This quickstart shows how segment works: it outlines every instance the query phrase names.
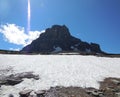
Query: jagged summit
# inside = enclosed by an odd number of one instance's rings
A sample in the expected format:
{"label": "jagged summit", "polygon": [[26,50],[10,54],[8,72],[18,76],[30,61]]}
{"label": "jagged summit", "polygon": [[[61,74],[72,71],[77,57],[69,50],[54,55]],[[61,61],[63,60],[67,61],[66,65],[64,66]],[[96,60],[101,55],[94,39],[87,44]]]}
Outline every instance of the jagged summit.
{"label": "jagged summit", "polygon": [[50,39],[58,39],[56,40],[63,38],[70,38],[70,36],[71,36],[68,28],[64,25],[63,26],[57,25],[53,25],[52,28],[47,28],[44,34],[43,32],[40,36],[40,39],[42,37]]}
{"label": "jagged summit", "polygon": [[99,45],[94,43],[89,44],[89,43],[81,41],[80,39],[73,37],[70,33],[68,28],[64,25],[63,26],[59,25],[54,25],[50,28],[47,28],[44,33],[40,34],[39,38],[38,38],[35,40],[33,42],[22,49],[21,52],[30,53],[51,53],[64,52],[62,51],[67,52],[80,52],[95,53],[102,53],[102,52]]}

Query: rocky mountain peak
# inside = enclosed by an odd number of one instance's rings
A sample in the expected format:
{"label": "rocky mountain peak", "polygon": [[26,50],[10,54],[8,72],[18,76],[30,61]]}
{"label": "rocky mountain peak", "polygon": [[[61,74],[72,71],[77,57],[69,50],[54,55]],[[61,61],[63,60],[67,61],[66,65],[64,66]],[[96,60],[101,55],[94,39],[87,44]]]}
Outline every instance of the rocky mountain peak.
{"label": "rocky mountain peak", "polygon": [[30,53],[50,53],[65,52],[78,52],[93,53],[102,53],[102,52],[99,45],[95,43],[92,43],[90,44],[86,42],[81,41],[80,39],[76,38],[70,34],[69,29],[64,25],[60,26],[62,25],[54,25],[50,28],[47,28],[44,33],[40,34],[39,38],[38,38],[35,40],[33,42],[22,49],[21,52]]}
{"label": "rocky mountain peak", "polygon": [[64,25],[62,26],[58,25],[54,25],[50,28],[47,28],[45,31],[45,33],[43,33],[40,35],[40,39],[42,36],[42,38],[46,38],[51,40],[52,39],[56,39],[54,40],[58,39],[62,39],[69,38],[71,36],[68,28]]}

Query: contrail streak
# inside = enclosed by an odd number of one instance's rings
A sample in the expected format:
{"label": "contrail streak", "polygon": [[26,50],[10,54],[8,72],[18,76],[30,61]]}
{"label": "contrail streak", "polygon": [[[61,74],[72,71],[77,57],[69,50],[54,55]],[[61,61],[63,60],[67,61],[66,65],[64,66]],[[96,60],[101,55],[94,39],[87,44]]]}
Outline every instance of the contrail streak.
{"label": "contrail streak", "polygon": [[27,33],[29,33],[30,29],[30,24],[31,12],[30,4],[30,0],[28,0],[28,23],[27,27],[28,25],[27,29]]}

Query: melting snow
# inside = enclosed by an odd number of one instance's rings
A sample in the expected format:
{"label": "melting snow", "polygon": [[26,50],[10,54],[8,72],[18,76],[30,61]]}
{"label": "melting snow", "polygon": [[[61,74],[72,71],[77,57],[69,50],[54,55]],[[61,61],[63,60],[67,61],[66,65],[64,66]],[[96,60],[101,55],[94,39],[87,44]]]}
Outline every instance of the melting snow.
{"label": "melting snow", "polygon": [[74,49],[74,46],[71,46],[71,49]]}
{"label": "melting snow", "polygon": [[79,51],[76,47],[72,46],[71,45],[71,49],[73,49],[75,51]]}
{"label": "melting snow", "polygon": [[81,44],[79,43],[77,44],[75,44],[75,46],[79,46]]}
{"label": "melting snow", "polygon": [[40,78],[39,80],[29,79],[23,79],[25,80],[21,83],[14,86],[1,86],[0,91],[0,97],[8,97],[9,94],[14,94],[14,97],[18,97],[18,92],[24,89],[32,89],[36,90],[45,89],[49,89],[50,87],[59,86],[75,86],[88,87],[92,87],[99,88],[99,84],[98,81],[100,81],[104,79],[106,77],[120,77],[120,58],[108,58],[91,56],[71,55],[72,56],[68,55],[0,55],[0,70],[3,70],[8,68],[12,68],[12,71],[7,72],[10,74],[13,73],[18,73],[32,71],[36,73],[34,74],[39,74]]}
{"label": "melting snow", "polygon": [[92,51],[90,49],[86,49],[86,52],[89,53]]}
{"label": "melting snow", "polygon": [[54,47],[55,50],[52,52],[56,52],[54,53],[62,51],[62,48],[58,47]]}

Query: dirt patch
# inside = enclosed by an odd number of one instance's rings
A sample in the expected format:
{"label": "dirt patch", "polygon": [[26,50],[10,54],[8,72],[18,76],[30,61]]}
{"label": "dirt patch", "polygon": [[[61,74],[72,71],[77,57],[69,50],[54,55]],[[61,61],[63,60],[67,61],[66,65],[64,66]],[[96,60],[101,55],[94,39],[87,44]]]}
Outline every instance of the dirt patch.
{"label": "dirt patch", "polygon": [[86,93],[85,89],[78,87],[55,87],[53,88],[49,88],[51,89],[47,91],[45,95],[45,97],[92,97],[92,96]]}

